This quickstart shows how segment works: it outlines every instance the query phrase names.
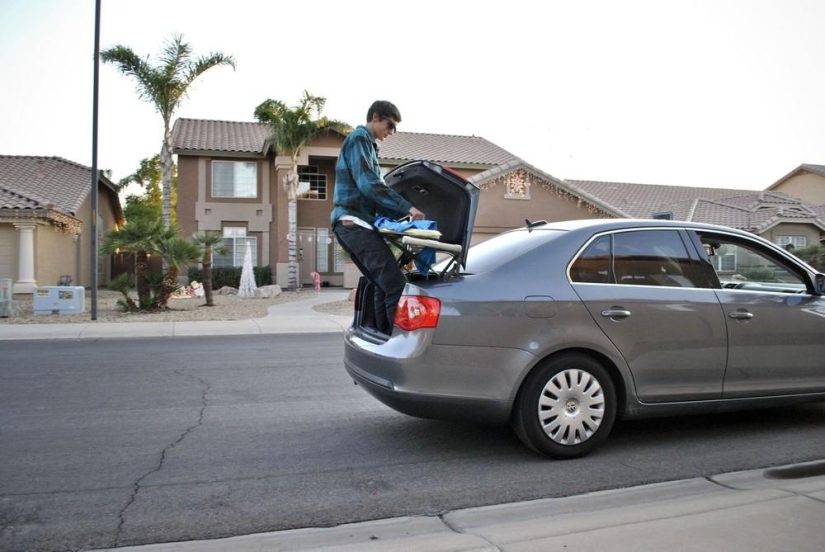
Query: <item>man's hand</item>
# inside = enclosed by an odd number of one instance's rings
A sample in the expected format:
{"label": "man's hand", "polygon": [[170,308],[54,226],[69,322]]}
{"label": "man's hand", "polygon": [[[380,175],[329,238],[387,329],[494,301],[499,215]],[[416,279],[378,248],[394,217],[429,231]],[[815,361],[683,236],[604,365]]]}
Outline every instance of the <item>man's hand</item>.
{"label": "man's hand", "polygon": [[421,211],[414,207],[410,207],[412,208],[408,211],[412,221],[422,220],[425,218],[425,214]]}

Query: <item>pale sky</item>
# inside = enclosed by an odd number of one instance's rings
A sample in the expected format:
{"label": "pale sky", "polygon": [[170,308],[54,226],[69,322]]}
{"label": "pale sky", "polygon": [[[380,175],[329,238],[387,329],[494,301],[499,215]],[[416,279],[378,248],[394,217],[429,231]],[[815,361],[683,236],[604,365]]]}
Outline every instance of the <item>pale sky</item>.
{"label": "pale sky", "polygon": [[[253,0],[102,0],[101,49],[120,43],[153,60],[173,33],[182,33],[198,55],[218,51],[235,56],[238,68],[213,68],[197,81],[175,116],[180,117],[254,122],[253,109],[268,97],[296,106],[304,89],[327,100],[325,115],[355,125],[363,123],[369,103],[378,98],[393,101],[402,113],[401,131],[481,136],[557,178],[762,190],[802,163],[825,164],[825,3],[821,0],[565,0],[487,2],[448,0],[322,0],[297,2]],[[0,107],[0,154],[59,156],[91,167],[95,1],[91,0],[0,0]],[[112,170],[114,182],[136,170],[140,160],[159,153],[163,121],[151,105],[138,99],[134,82],[106,64],[100,71],[98,167]]]}

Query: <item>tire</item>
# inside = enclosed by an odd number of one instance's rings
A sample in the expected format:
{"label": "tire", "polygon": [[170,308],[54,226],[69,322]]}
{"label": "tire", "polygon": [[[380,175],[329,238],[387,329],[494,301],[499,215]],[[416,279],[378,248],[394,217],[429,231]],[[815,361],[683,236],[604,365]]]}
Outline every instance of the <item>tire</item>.
{"label": "tire", "polygon": [[522,385],[514,407],[512,425],[520,440],[527,446],[540,454],[559,459],[568,459],[581,457],[591,452],[607,438],[615,421],[617,406],[615,387],[608,373],[600,363],[585,354],[571,353],[554,357],[538,365],[530,374]]}

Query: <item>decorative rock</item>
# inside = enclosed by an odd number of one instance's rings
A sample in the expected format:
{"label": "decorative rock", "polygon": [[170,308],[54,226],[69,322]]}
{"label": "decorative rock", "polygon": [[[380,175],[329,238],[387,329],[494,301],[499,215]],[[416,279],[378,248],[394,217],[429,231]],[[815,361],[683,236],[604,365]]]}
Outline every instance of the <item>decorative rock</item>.
{"label": "decorative rock", "polygon": [[268,285],[264,286],[261,286],[256,289],[255,296],[261,298],[267,298],[274,297],[280,294],[283,290],[277,285]]}

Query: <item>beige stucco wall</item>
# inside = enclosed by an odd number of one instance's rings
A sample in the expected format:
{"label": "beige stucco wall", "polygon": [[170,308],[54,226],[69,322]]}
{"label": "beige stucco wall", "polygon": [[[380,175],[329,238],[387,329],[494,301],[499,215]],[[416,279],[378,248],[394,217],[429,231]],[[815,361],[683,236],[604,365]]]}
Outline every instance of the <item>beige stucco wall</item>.
{"label": "beige stucco wall", "polygon": [[805,236],[808,246],[820,244],[821,231],[818,228],[809,224],[779,223],[760,235],[764,238],[775,243],[779,236]]}
{"label": "beige stucco wall", "polygon": [[[83,228],[79,238],[80,242],[79,255],[75,263],[71,265],[71,273],[73,285],[87,287],[91,286],[91,260],[92,256],[91,243],[92,216],[91,211],[91,198],[87,197],[76,217],[83,221]],[[107,233],[115,229],[118,222],[115,213],[115,202],[119,202],[116,193],[101,184],[98,189],[98,210],[102,220],[102,224],[98,246],[102,242],[102,238]],[[98,287],[105,287],[111,278],[111,263],[110,256],[98,254],[101,261],[102,271],[98,277]],[[39,285],[55,285],[57,283],[41,284],[39,273],[37,277]],[[38,251],[36,256],[40,257],[41,251]]]}
{"label": "beige stucco wall", "polygon": [[538,185],[531,186],[528,196],[516,198],[505,197],[505,185],[497,185],[491,188],[482,189],[475,222],[473,243],[477,243],[503,231],[524,226],[526,218],[531,221],[544,220],[549,222],[567,220],[600,218],[597,213],[591,213],[582,202]]}
{"label": "beige stucco wall", "polygon": [[17,244],[19,239],[16,230],[12,224],[8,224],[0,223],[0,278],[9,278],[16,280],[18,275],[17,264]]}
{"label": "beige stucco wall", "polygon": [[803,200],[803,201],[812,205],[825,205],[825,176],[809,172],[803,170],[772,188],[771,191],[780,192]]}
{"label": "beige stucco wall", "polygon": [[[75,236],[56,231],[55,227],[40,225],[35,229],[35,265],[37,286],[57,286],[61,276],[69,274],[72,278],[72,285],[90,285],[86,283],[78,283],[77,278],[78,242]],[[83,267],[84,271],[88,274],[90,267]]]}

